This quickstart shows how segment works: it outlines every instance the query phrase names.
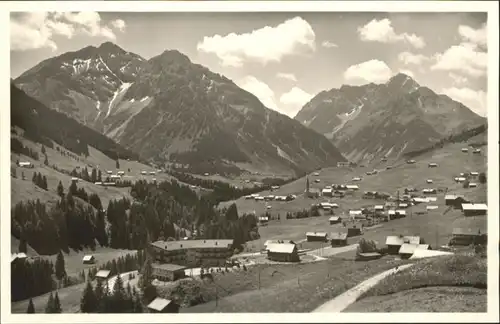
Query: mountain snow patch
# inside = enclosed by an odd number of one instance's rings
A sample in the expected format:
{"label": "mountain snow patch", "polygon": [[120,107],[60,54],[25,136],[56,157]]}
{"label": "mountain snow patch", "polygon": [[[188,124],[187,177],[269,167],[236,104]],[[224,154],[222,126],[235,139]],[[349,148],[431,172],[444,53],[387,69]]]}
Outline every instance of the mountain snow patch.
{"label": "mountain snow patch", "polygon": [[118,96],[124,93],[132,84],[133,83],[123,83],[114,93],[112,98],[109,104],[107,113],[105,117],[107,118],[110,114],[113,107],[114,102]]}
{"label": "mountain snow patch", "polygon": [[142,102],[146,100],[149,99],[149,96],[147,96],[143,98],[139,101]]}

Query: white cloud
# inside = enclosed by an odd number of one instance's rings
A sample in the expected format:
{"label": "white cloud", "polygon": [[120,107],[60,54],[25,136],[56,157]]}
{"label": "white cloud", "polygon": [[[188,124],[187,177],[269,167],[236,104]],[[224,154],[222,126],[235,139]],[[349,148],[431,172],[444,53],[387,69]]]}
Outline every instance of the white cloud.
{"label": "white cloud", "polygon": [[323,41],[321,45],[326,48],[334,48],[338,47],[338,45],[328,40],[324,40],[326,41]]}
{"label": "white cloud", "polygon": [[381,20],[374,19],[369,22],[365,25],[358,28],[358,33],[362,41],[367,41],[387,43],[405,42],[411,45],[416,48],[423,48],[426,44],[423,38],[418,36],[414,34],[410,34],[406,33],[397,34],[394,30],[389,19],[386,18]]}
{"label": "white cloud", "polygon": [[485,91],[481,90],[475,90],[468,88],[459,88],[453,87],[449,88],[443,89],[443,93],[455,100],[462,103],[473,111],[477,114],[483,116],[487,116],[487,96]]}
{"label": "white cloud", "polygon": [[297,80],[296,76],[294,74],[290,73],[278,73],[277,76],[279,78],[285,79],[289,80],[294,81],[296,82]]}
{"label": "white cloud", "polygon": [[486,50],[487,37],[486,32],[486,25],[476,30],[468,26],[460,25],[458,28],[458,32],[462,39],[462,42],[458,45],[454,45],[452,46],[442,53],[435,53],[434,58],[436,63],[430,68],[433,70],[452,71],[474,77],[480,77],[486,75],[487,71],[487,63],[488,57]]}
{"label": "white cloud", "polygon": [[126,27],[125,21],[121,19],[117,19],[113,21],[112,20],[111,24],[114,28],[118,29],[120,32],[124,32]]}
{"label": "white cloud", "polygon": [[275,93],[267,84],[253,76],[247,76],[242,79],[236,82],[239,87],[251,93],[257,97],[265,106],[274,110],[278,110],[276,103]]}
{"label": "white cloud", "polygon": [[479,50],[474,44],[468,43],[463,43],[461,44],[452,46],[444,52],[435,54],[434,59],[435,57],[436,63],[431,68],[431,70],[439,70],[459,72],[474,77],[479,77],[485,75],[487,71],[487,53]]}
{"label": "white cloud", "polygon": [[69,39],[78,34],[83,34],[115,40],[116,36],[110,28],[102,24],[100,15],[97,12],[44,12],[12,13],[10,19],[10,28],[11,50],[16,50],[23,51],[44,48],[49,48],[55,51],[58,47],[53,37],[58,36],[65,37]]}
{"label": "white cloud", "polygon": [[409,52],[405,51],[407,52],[403,52],[398,55],[398,59],[406,65],[415,64],[415,65],[419,65],[428,60],[429,60],[429,58],[421,54],[416,54]]}
{"label": "white cloud", "polygon": [[405,74],[413,78],[414,78],[414,73],[412,71],[405,69],[401,69],[400,72],[401,73]]}
{"label": "white cloud", "polygon": [[391,70],[384,61],[377,60],[374,59],[358,64],[350,66],[344,73],[344,79],[352,84],[375,83],[383,83],[390,79],[393,74]]}
{"label": "white cloud", "polygon": [[466,77],[456,74],[452,72],[450,72],[449,75],[453,80],[454,84],[458,84],[457,85],[466,83],[469,80]]}
{"label": "white cloud", "polygon": [[283,94],[280,98],[280,102],[286,106],[286,108],[282,109],[282,112],[290,117],[294,117],[303,106],[313,98],[313,95],[306,92],[300,88],[294,86],[291,90]]}
{"label": "white cloud", "polygon": [[469,42],[482,46],[486,46],[487,44],[487,33],[486,24],[483,24],[481,28],[477,30],[465,25],[461,25],[458,27],[458,31],[463,40]]}
{"label": "white cloud", "polygon": [[300,17],[295,17],[284,22],[274,27],[267,26],[248,33],[241,34],[231,33],[224,36],[216,35],[204,38],[197,46],[198,51],[202,52],[215,54],[220,60],[223,65],[228,66],[238,67],[242,66],[245,61],[253,61],[265,64],[272,62],[280,62],[284,56],[296,54],[304,50],[311,51],[315,51],[315,34],[309,23]]}

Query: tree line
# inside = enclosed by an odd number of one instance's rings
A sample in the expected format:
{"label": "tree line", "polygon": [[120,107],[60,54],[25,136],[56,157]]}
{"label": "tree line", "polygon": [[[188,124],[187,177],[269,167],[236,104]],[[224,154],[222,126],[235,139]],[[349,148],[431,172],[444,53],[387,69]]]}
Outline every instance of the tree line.
{"label": "tree line", "polygon": [[460,143],[465,142],[469,139],[486,131],[487,131],[487,125],[485,124],[471,129],[467,129],[457,134],[453,134],[449,136],[444,138],[432,145],[428,147],[422,149],[404,153],[405,158],[413,158],[415,157],[431,151],[437,148],[442,148],[445,144],[452,143]]}
{"label": "tree line", "polygon": [[17,154],[24,155],[29,157],[35,160],[39,160],[39,156],[38,152],[28,147],[23,145],[21,141],[17,138],[11,137],[11,151]]}
{"label": "tree line", "polygon": [[295,180],[295,178],[286,179],[274,178],[266,178],[262,180],[263,185],[251,187],[234,188],[235,186],[225,182],[215,180],[203,179],[181,172],[170,170],[169,173],[180,181],[192,185],[194,185],[213,190],[208,196],[208,199],[212,200],[216,204],[225,201],[234,200],[246,195],[250,195],[256,193],[266,190],[270,190],[272,186],[280,185],[280,186]]}
{"label": "tree line", "polygon": [[[86,194],[83,189],[78,190],[71,187],[66,195],[59,184],[57,193],[62,197],[48,211],[46,204],[39,202],[41,200],[20,202],[15,205],[11,214],[12,223],[11,227],[13,235],[31,246],[40,254],[56,254],[60,249],[68,253],[70,248],[77,250],[87,247],[94,249],[97,241],[101,246],[107,246],[108,241],[104,214],[100,200],[96,194],[92,194],[87,200],[92,206],[84,204],[76,199],[75,196]],[[97,212],[92,207],[96,208]]]}

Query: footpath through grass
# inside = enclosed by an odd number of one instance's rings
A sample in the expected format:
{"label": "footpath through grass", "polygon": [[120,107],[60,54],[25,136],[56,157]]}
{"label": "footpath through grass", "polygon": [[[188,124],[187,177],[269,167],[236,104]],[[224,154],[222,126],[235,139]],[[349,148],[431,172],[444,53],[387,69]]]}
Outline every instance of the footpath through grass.
{"label": "footpath through grass", "polygon": [[[233,273],[215,275],[215,283],[207,281],[191,280],[183,284],[169,287],[161,291],[160,295],[169,298],[173,298],[184,305],[180,312],[189,313],[220,312],[309,312],[325,302],[353,287],[374,275],[409,261],[398,261],[391,258],[387,258],[366,262],[361,262],[332,258],[324,261],[306,264],[298,264],[260,265],[252,267],[245,271],[241,270]],[[190,286],[189,290],[179,287],[183,285]],[[259,287],[259,269],[260,271],[260,290]]]}

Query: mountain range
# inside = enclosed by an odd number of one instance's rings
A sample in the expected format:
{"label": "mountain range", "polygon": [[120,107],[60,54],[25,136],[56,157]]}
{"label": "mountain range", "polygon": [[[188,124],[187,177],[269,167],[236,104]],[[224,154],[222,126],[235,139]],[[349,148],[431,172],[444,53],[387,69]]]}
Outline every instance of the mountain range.
{"label": "mountain range", "polygon": [[380,158],[399,158],[403,154],[428,147],[444,138],[487,123],[486,118],[479,116],[462,104],[444,95],[437,94],[427,87],[420,85],[408,75],[399,73],[383,84],[372,83],[360,86],[344,85],[340,88],[321,92],[311,99],[298,113],[294,118],[306,126],[324,135],[334,143],[346,158],[352,161],[369,161]]}
{"label": "mountain range", "polygon": [[68,52],[41,62],[15,79],[15,85],[48,107],[65,114],[83,124],[105,135],[126,148],[137,153],[143,158],[156,162],[167,162],[188,167],[191,172],[207,172],[236,173],[242,170],[257,170],[298,173],[332,165],[345,160],[334,144],[322,135],[294,120],[266,107],[252,94],[240,88],[231,80],[191,61],[187,56],[175,50],[168,50],[148,60],[136,54],[128,52],[109,41],[98,47],[90,46],[74,52]]}

